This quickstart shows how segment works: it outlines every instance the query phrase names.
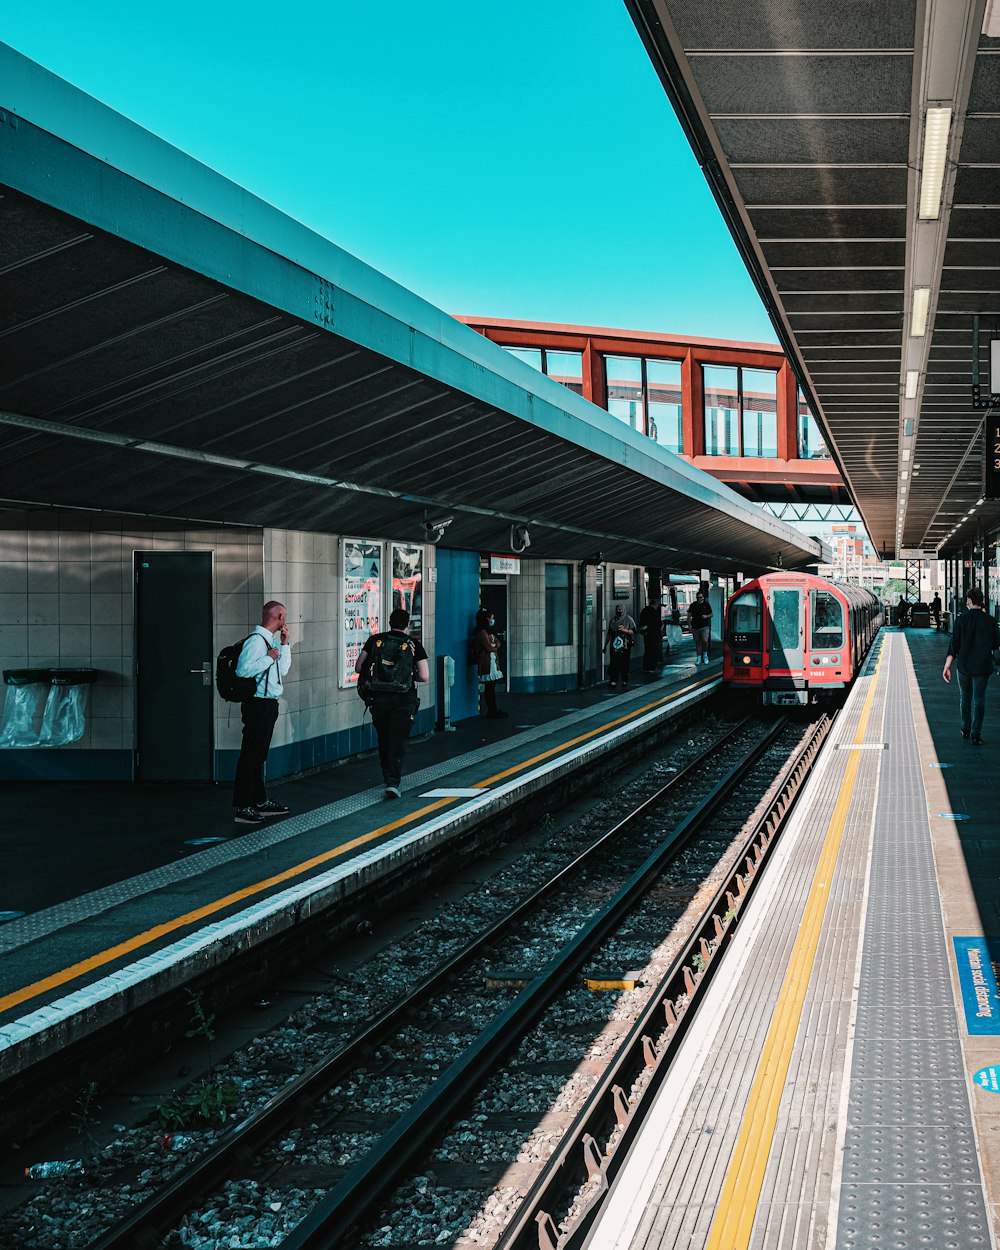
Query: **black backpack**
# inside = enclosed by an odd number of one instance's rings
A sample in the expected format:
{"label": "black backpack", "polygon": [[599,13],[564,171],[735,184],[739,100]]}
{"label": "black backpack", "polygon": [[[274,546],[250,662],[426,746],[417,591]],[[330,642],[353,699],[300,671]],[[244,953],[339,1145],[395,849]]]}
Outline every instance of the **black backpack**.
{"label": "black backpack", "polygon": [[236,669],[245,643],[255,635],[251,634],[240,641],[224,647],[217,656],[215,678],[217,691],[225,701],[240,703],[256,696],[257,689],[257,677],[237,676]]}
{"label": "black backpack", "polygon": [[361,697],[369,706],[373,701],[408,695],[414,690],[415,664],[415,643],[405,635],[385,633],[374,636],[374,648],[368,664],[359,679],[358,688]]}

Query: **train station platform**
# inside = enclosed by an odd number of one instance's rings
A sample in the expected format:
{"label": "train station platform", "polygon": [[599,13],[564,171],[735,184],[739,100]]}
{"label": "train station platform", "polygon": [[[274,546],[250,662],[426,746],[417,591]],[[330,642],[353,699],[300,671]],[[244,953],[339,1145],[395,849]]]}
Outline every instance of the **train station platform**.
{"label": "train station platform", "polygon": [[409,743],[400,799],[385,800],[375,753],[275,784],[268,791],[293,812],[262,827],[235,825],[229,787],[11,784],[6,788],[5,821],[9,869],[0,885],[0,911],[22,912],[0,927],[0,1081],[19,1075],[53,1054],[248,950],[289,933],[293,927],[332,914],[357,895],[403,875],[432,872],[425,864],[452,839],[474,837],[485,822],[496,822],[555,782],[609,775],[594,762],[697,708],[718,686],[722,659],[696,669],[692,642],[686,638],[657,675],[633,670],[631,687],[623,693],[604,686],[555,694],[500,697],[505,719],[475,718]]}
{"label": "train station platform", "polygon": [[948,635],[926,630],[883,630],[837,722],[781,839],[632,1148],[621,1162],[584,1243],[588,1250],[749,1250],[916,1250],[959,1250],[995,1246],[1000,1192],[1000,914],[1000,821],[995,764],[1000,743],[1000,695],[993,689],[980,747],[960,736],[958,685],[941,680]]}

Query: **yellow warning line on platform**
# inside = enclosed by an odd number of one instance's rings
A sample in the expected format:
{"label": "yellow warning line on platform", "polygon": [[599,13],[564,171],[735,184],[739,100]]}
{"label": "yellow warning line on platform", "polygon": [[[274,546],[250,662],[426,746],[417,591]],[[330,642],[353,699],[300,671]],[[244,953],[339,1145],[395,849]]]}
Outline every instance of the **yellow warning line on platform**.
{"label": "yellow warning line on platform", "polygon": [[[344,855],[422,819],[457,801],[454,797],[440,799],[385,825],[358,836],[273,876],[251,884],[145,931],[31,984],[0,998],[0,1013],[7,1011],[144,948],[189,926],[203,921],[237,904],[242,903],[307,873]],[[537,755],[469,787],[482,789],[556,755],[710,683],[716,678],[703,678]]]}
{"label": "yellow warning line on platform", "polygon": [[[781,1099],[802,1014],[837,861],[849,813],[852,794],[862,755],[858,752],[849,753],[845,771],[795,943],[764,1045],[705,1250],[748,1250],[766,1168],[770,1156]],[[884,651],[879,657],[854,738],[854,744],[862,743],[869,719]]]}

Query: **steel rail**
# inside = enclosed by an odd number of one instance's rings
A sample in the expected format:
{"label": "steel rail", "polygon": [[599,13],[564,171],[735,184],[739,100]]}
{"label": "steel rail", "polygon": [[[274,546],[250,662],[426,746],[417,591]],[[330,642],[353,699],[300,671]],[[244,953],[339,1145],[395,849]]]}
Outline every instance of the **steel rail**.
{"label": "steel rail", "polygon": [[488,1025],[422,1098],[415,1102],[371,1151],[283,1240],[283,1250],[332,1250],[356,1243],[356,1234],[382,1197],[462,1107],[473,1090],[496,1071],[498,1066],[590,957],[662,875],[663,868],[727,799],[732,791],[785,727],[786,718],[782,718],[754,748],[716,784],[708,796],[672,830],[664,842],[638,867],[602,911],[590,920],[549,962],[539,975]]}
{"label": "steel rail", "polygon": [[213,1146],[93,1243],[90,1250],[134,1250],[135,1246],[155,1245],[159,1236],[176,1222],[179,1212],[189,1210],[199,1199],[230,1177],[235,1162],[259,1151],[265,1144],[285,1131],[295,1120],[303,1103],[312,1104],[345,1076],[381,1040],[395,1029],[406,1015],[431,997],[441,983],[459,972],[493,942],[535,910],[539,904],[609,844],[619,837],[727,746],[748,723],[745,717],[632,811],[604,833],[540,887],[411,988],[338,1049],[286,1085],[249,1116],[227,1131]]}
{"label": "steel rail", "polygon": [[[834,720],[825,716],[785,771],[776,794],[744,844],[734,870],[707,907],[695,932],[661,979],[652,996],[562,1140],[540,1173],[494,1250],[577,1250],[591,1227],[611,1183],[622,1166],[708,984],[732,938],[732,932]],[[571,1204],[588,1184],[593,1195],[570,1227],[558,1232]],[[649,1078],[634,1102],[630,1102],[629,1093],[645,1070]],[[622,1133],[609,1152],[609,1140],[618,1129]],[[666,1028],[667,1036],[658,1049],[655,1040]]]}

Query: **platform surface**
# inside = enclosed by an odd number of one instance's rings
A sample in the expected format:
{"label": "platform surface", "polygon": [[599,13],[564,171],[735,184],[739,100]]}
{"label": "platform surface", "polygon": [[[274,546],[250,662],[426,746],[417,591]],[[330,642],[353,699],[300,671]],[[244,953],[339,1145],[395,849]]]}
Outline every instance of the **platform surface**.
{"label": "platform surface", "polygon": [[657,1095],[654,1111],[611,1188],[587,1249],[815,1250],[819,1247],[847,1250],[966,1250],[994,1246],[1000,1181],[1000,997],[997,992],[1000,819],[996,765],[1000,743],[1000,688],[992,689],[981,748],[960,737],[958,689],[940,678],[948,637],[931,630],[884,630],[827,745],[682,1048],[681,1057]]}
{"label": "platform surface", "polygon": [[268,793],[293,811],[262,826],[234,825],[229,787],[10,784],[4,797],[8,860],[14,867],[0,883],[0,909],[25,912],[0,927],[0,1078],[10,1076],[76,1036],[225,960],[233,946],[262,941],[424,855],[544,786],[549,779],[598,759],[609,743],[706,699],[718,685],[720,663],[696,669],[690,640],[658,675],[635,673],[628,692],[601,687],[544,696],[500,697],[507,718],[464,720],[453,733],[439,733],[409,743],[400,799],[385,800],[375,754],[271,786]]}

